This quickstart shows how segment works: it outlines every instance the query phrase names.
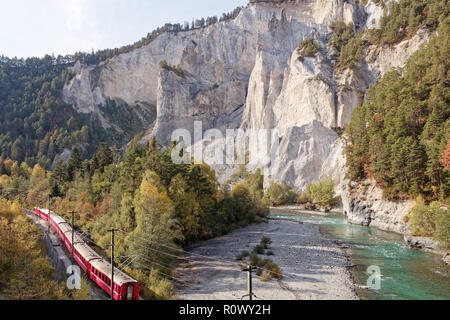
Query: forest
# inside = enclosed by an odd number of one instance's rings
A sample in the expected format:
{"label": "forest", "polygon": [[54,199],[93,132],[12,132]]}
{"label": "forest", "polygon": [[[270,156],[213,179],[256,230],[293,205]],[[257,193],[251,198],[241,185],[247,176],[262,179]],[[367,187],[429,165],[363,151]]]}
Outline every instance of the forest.
{"label": "forest", "polygon": [[61,97],[64,84],[71,79],[72,75],[66,63],[66,58],[60,56],[56,58],[51,56],[47,56],[43,58],[10,59],[3,56],[0,60],[0,158],[5,159],[10,158],[20,162],[25,162],[31,166],[38,163],[45,168],[50,168],[54,158],[66,149],[76,145],[83,145],[84,156],[90,156],[96,149],[99,142],[107,140],[107,134],[98,121],[87,115],[81,114],[75,111],[72,106],[63,102]]}
{"label": "forest", "polygon": [[181,248],[192,242],[223,235],[238,227],[261,221],[268,213],[268,207],[264,200],[263,177],[259,172],[247,176],[247,181],[236,184],[232,190],[220,187],[213,171],[205,164],[176,165],[171,162],[171,149],[163,150],[156,147],[155,141],[141,147],[136,139],[120,157],[107,145],[101,144],[91,160],[83,160],[76,148],[68,163],[58,162],[53,171],[47,171],[38,164],[31,168],[25,162],[19,163],[12,160],[3,161],[0,165],[0,195],[12,202],[18,212],[20,207],[48,206],[69,221],[69,212],[76,211],[76,227],[81,233],[90,233],[90,244],[105,256],[104,247],[110,243],[110,234],[106,231],[110,225],[121,230],[117,240],[117,265],[121,264],[130,256],[137,257],[125,270],[143,284],[143,294],[149,299],[171,299],[174,294],[173,284],[169,276],[176,265],[178,252],[166,248]]}
{"label": "forest", "polygon": [[90,115],[78,113],[72,106],[62,102],[62,91],[64,84],[71,80],[73,76],[69,68],[77,61],[88,65],[100,63],[116,56],[147,45],[163,33],[168,32],[176,33],[207,27],[216,23],[236,18],[243,7],[239,7],[232,11],[218,16],[196,19],[190,23],[166,24],[149,33],[145,37],[133,44],[119,48],[94,51],[90,53],[80,52],[70,55],[56,57],[48,55],[42,58],[34,58],[22,59],[0,56],[0,159],[12,159],[20,163],[24,161],[31,167],[37,163],[47,170],[54,166],[53,159],[68,148],[78,147],[82,154],[83,158],[90,158],[102,141],[113,145],[119,149],[133,137],[136,132],[128,132],[132,135],[118,136],[118,132],[112,132],[103,128],[97,118]]}
{"label": "forest", "polygon": [[[394,70],[384,75],[380,81],[366,92],[365,100],[353,113],[350,125],[346,128],[348,178],[353,181],[361,181],[368,178],[373,180],[383,189],[384,197],[391,200],[415,199],[416,206],[407,217],[413,235],[437,238],[442,247],[450,247],[450,173],[449,169],[450,139],[450,125],[449,64],[450,50],[449,41],[450,29],[448,13],[449,9],[447,1],[400,1],[393,6],[391,15],[382,18],[382,29],[371,32],[382,45],[390,45],[406,38],[422,26],[436,31],[436,35],[409,59],[404,70]],[[362,33],[343,46],[358,48],[357,42],[367,37],[367,33]],[[350,63],[341,56],[338,63],[351,68],[358,60],[357,56],[350,54],[353,59]],[[348,33],[349,29],[341,26],[342,34]],[[360,52],[364,49],[351,49],[351,53]]]}
{"label": "forest", "polygon": [[[166,248],[182,248],[196,241],[223,235],[238,227],[262,221],[269,212],[268,206],[292,202],[330,207],[338,203],[331,178],[311,185],[299,196],[285,184],[273,184],[265,193],[261,172],[242,174],[231,186],[220,186],[213,170],[205,164],[174,165],[171,160],[171,148],[162,149],[153,142],[141,146],[136,137],[123,152],[118,152],[109,132],[105,131],[97,120],[79,113],[61,100],[62,86],[73,77],[68,68],[78,59],[87,64],[95,64],[149,43],[163,32],[180,32],[208,26],[237,16],[239,9],[219,18],[198,19],[191,24],[165,25],[131,46],[89,53],[78,53],[72,56],[22,59],[0,57],[0,220],[0,294],[14,299],[62,299],[75,298],[52,280],[54,271],[40,243],[39,232],[19,208],[48,207],[69,220],[69,212],[76,211],[76,227],[101,254],[108,255],[103,249],[110,241],[107,229],[114,227],[121,230],[117,238],[117,266],[128,261],[125,271],[141,282],[143,297],[151,299],[169,299],[175,296],[173,281],[167,276],[177,265],[179,251]],[[448,0],[419,1],[401,0],[393,4],[391,14],[382,18],[380,29],[362,31],[341,22],[332,23],[332,46],[336,72],[356,66],[368,45],[390,46],[410,37],[421,27],[437,32],[436,36],[409,60],[405,70],[395,70],[387,74],[373,87],[369,89],[356,110],[346,131],[348,176],[353,182],[372,178],[384,191],[384,196],[390,200],[416,199],[417,205],[408,217],[413,234],[434,237],[446,248],[450,245],[450,213],[440,208],[450,203],[450,175],[449,42]],[[322,48],[311,39],[306,39],[298,49],[305,56],[313,56]],[[67,148],[73,148],[69,162],[53,160]],[[32,266],[36,271],[37,277],[28,277],[23,266]],[[49,290],[38,293],[36,289],[42,287]]]}
{"label": "forest", "polygon": [[421,195],[428,200],[446,200],[450,194],[448,171],[444,169],[443,155],[450,139],[449,78],[449,20],[447,17],[441,24],[438,30],[438,36],[432,39],[428,45],[417,52],[409,61],[403,74],[397,70],[388,73],[373,87],[368,90],[364,104],[356,109],[352,117],[351,123],[347,129],[350,143],[347,149],[349,176],[352,180],[359,180],[369,177],[373,178],[385,189],[385,196],[392,199],[410,197]]}

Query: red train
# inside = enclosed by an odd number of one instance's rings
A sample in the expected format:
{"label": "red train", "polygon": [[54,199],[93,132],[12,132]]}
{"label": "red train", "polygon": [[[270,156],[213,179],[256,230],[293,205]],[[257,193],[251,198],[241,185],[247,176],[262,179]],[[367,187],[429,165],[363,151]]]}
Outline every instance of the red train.
{"label": "red train", "polygon": [[[77,233],[74,234],[74,258],[89,278],[99,285],[104,291],[111,295],[111,264],[96,253],[93,249],[89,247]],[[114,300],[138,300],[140,287],[139,283],[118,269],[114,267]],[[72,227],[62,218],[53,212],[50,212],[50,223],[53,228],[59,235],[69,252],[72,252]],[[34,213],[44,220],[48,221],[48,217],[49,209],[35,208]]]}

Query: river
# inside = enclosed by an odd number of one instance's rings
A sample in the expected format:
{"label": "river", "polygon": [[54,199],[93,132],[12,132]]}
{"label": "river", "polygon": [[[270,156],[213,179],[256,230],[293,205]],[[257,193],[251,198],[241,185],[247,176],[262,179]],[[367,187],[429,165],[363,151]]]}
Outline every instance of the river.
{"label": "river", "polygon": [[[321,232],[332,240],[339,240],[349,247],[348,251],[351,262],[355,267],[350,269],[358,287],[357,292],[361,299],[388,300],[423,300],[450,299],[450,269],[442,260],[440,256],[433,254],[409,249],[401,235],[373,228],[353,225],[348,223],[344,215],[323,216],[315,214],[306,214],[272,213],[270,219],[290,220],[320,225]],[[367,271],[370,266],[377,266],[381,273],[380,290],[366,289],[368,279],[371,275]]]}

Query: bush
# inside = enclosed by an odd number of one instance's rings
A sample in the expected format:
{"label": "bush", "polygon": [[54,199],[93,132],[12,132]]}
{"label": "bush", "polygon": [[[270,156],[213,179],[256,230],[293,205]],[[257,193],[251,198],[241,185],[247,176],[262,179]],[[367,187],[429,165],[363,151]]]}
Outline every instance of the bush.
{"label": "bush", "polygon": [[277,206],[285,204],[291,202],[295,202],[297,195],[294,191],[289,189],[289,188],[285,182],[280,183],[282,184],[273,184],[270,186],[266,195],[266,200],[270,206]]}
{"label": "bush", "polygon": [[259,266],[261,264],[261,260],[258,255],[257,253],[253,253],[250,257],[250,265],[255,266]]}
{"label": "bush", "polygon": [[232,192],[232,196],[235,201],[236,207],[237,205],[236,211],[242,219],[240,220],[245,220],[249,223],[254,221],[256,217],[254,209],[253,200],[252,196],[250,192],[249,187],[246,183],[238,183],[234,188]]}
{"label": "bush", "polygon": [[444,248],[449,249],[450,247],[450,209],[445,209],[447,210],[439,210],[436,216],[436,227],[435,238],[440,242],[440,246]]}
{"label": "bush", "polygon": [[253,252],[257,254],[264,254],[265,250],[265,249],[264,245],[260,244],[258,245],[254,248]]}
{"label": "bush", "polygon": [[433,236],[436,229],[435,221],[436,215],[439,210],[439,203],[435,202],[428,206],[422,203],[417,204],[413,209],[411,215],[410,224],[412,233],[416,236],[431,237]]}
{"label": "bush", "polygon": [[319,43],[315,41],[311,38],[306,38],[308,39],[303,40],[300,45],[297,51],[299,55],[299,60],[303,60],[303,58],[308,57],[314,57],[320,51],[321,47]]}
{"label": "bush", "polygon": [[263,249],[268,249],[269,245],[272,244],[272,240],[268,237],[263,237],[261,240],[261,245],[265,248]]}
{"label": "bush", "polygon": [[269,282],[272,278],[271,273],[267,271],[264,271],[261,276],[261,281],[265,282]]}
{"label": "bush", "polygon": [[307,186],[306,192],[302,194],[297,198],[297,203],[304,204],[309,202],[315,205],[328,206],[332,207],[337,205],[340,199],[335,195],[334,186],[334,181],[330,178],[328,178],[316,184],[311,184]]}
{"label": "bush", "polygon": [[158,300],[171,300],[175,298],[175,289],[173,283],[167,279],[163,278],[160,274],[156,269],[152,269],[152,270],[149,276],[148,284],[149,288],[153,291],[156,296]]}
{"label": "bush", "polygon": [[281,269],[278,266],[275,262],[270,259],[264,259],[259,267],[260,267],[265,270],[263,271],[265,272],[269,272],[271,277],[279,280],[283,278]]}
{"label": "bush", "polygon": [[247,251],[243,251],[241,254],[236,257],[236,260],[241,261],[248,257],[251,254]]}
{"label": "bush", "polygon": [[[281,279],[283,278],[281,270],[275,262],[269,259],[262,260],[259,256],[259,254],[264,254],[264,252],[269,246],[272,242],[269,237],[262,237],[260,244],[255,247],[251,255],[248,263],[252,266],[256,268],[256,274],[261,277],[261,281],[265,282],[269,281],[273,278],[277,279]],[[242,261],[249,256],[249,252],[245,251],[237,256],[237,260]],[[274,253],[270,251],[266,254],[271,257]]]}
{"label": "bush", "polygon": [[168,64],[166,60],[162,60],[159,65],[161,69],[165,69],[169,71],[173,72],[179,76],[180,77],[184,77],[185,75],[185,73],[178,64],[178,66],[173,66],[169,64]]}
{"label": "bush", "polygon": [[338,22],[333,22],[330,27],[333,32],[334,32],[333,39],[331,40],[330,44],[334,49],[336,51],[336,55],[340,55],[342,49],[350,40],[354,38],[355,34],[354,33],[354,29],[352,24],[346,24],[342,21],[336,21]]}
{"label": "bush", "polygon": [[419,202],[413,209],[409,221],[412,234],[416,236],[433,237],[438,240],[442,248],[450,248],[450,209],[440,209],[440,202],[433,202],[428,206],[424,204],[420,199]]}

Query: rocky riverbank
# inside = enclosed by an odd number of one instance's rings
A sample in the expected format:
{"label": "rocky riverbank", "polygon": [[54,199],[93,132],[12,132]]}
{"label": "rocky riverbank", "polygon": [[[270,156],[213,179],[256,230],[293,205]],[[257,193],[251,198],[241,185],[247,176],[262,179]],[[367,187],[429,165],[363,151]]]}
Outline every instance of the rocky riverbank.
{"label": "rocky riverbank", "polygon": [[[403,201],[394,202],[382,199],[380,195],[380,189],[375,189],[377,192],[370,194],[366,190],[364,194],[363,200],[359,200],[355,197],[351,198],[352,210],[346,211],[346,215],[349,223],[353,224],[373,227],[382,230],[397,233],[403,235],[405,241],[410,248],[439,255],[447,265],[450,265],[450,251],[439,248],[439,243],[435,240],[431,238],[413,236],[409,235],[409,229],[405,218],[413,206],[413,201]],[[334,213],[342,213],[342,208],[335,208],[326,213],[327,210],[315,211],[307,210],[303,205],[291,204],[278,207],[271,208],[271,212],[276,213],[303,214],[309,214],[325,216]],[[360,205],[353,205],[358,202]],[[383,207],[383,211],[378,209]],[[373,207],[377,207],[376,211]]]}
{"label": "rocky riverbank", "polygon": [[190,251],[193,255],[189,256],[189,261],[178,268],[174,275],[184,283],[177,288],[177,294],[180,299],[193,300],[238,300],[247,293],[247,274],[241,271],[235,257],[245,250],[250,251],[260,242],[262,237],[270,237],[272,241],[271,250],[275,255],[268,257],[280,266],[283,273],[283,279],[264,282],[257,276],[253,282],[253,291],[259,299],[270,300],[351,300],[358,299],[354,289],[354,285],[349,270],[350,264],[344,252],[332,241],[322,236],[318,226],[285,221],[271,221],[267,223],[255,224],[245,228],[237,230],[226,236],[196,244]]}
{"label": "rocky riverbank", "polygon": [[440,248],[438,241],[432,239],[427,237],[421,237],[405,235],[404,238],[405,241],[411,249],[414,249],[432,253],[442,256],[443,261],[448,265],[450,265],[450,251]]}

